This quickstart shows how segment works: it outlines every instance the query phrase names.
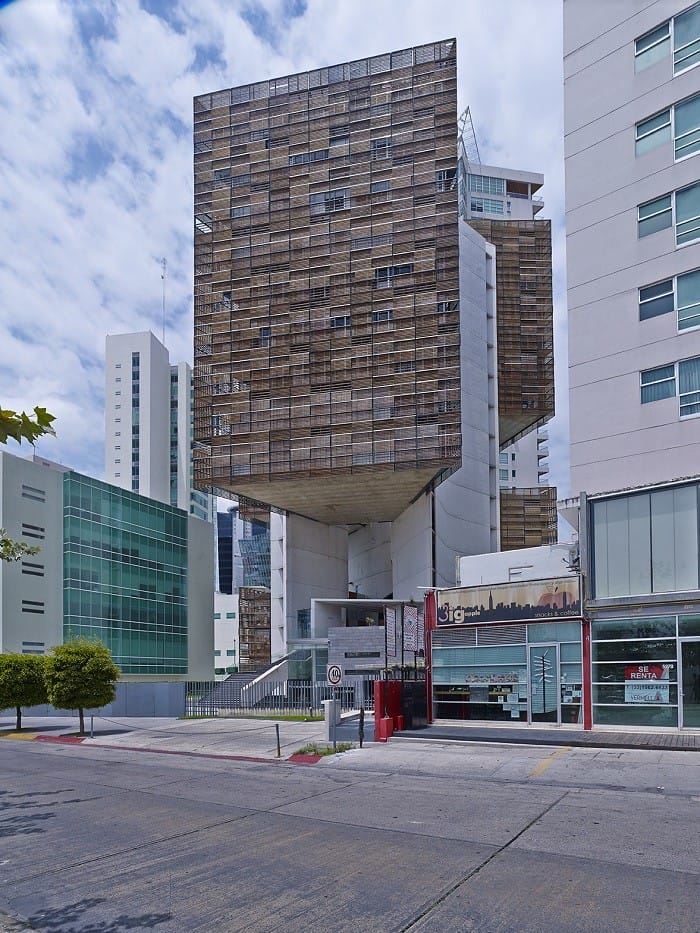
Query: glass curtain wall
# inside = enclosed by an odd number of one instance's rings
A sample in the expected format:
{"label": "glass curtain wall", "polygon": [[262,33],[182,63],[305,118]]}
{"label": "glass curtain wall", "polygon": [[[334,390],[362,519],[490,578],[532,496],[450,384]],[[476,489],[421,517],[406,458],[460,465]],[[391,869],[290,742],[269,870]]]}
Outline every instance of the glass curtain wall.
{"label": "glass curtain wall", "polygon": [[626,618],[595,620],[592,624],[592,678],[593,724],[650,727],[700,727],[700,615],[672,615],[634,619]]}
{"label": "glass curtain wall", "polygon": [[437,719],[480,720],[485,721],[582,723],[581,623],[568,621],[519,625],[479,626],[433,632],[432,654],[434,713]]}

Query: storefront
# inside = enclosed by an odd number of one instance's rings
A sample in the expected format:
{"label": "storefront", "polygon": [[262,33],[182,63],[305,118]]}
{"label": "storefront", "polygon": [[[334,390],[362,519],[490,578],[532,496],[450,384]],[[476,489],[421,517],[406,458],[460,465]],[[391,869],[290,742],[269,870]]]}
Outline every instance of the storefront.
{"label": "storefront", "polygon": [[432,719],[442,719],[539,724],[587,725],[586,702],[590,696],[584,664],[588,657],[588,628],[581,615],[580,577],[576,574],[561,578],[438,591],[435,595],[435,609],[429,629],[429,687],[432,704]]}
{"label": "storefront", "polygon": [[628,726],[700,729],[700,614],[675,614],[629,618],[596,618],[591,625],[592,653],[592,700],[593,724],[601,726]]}

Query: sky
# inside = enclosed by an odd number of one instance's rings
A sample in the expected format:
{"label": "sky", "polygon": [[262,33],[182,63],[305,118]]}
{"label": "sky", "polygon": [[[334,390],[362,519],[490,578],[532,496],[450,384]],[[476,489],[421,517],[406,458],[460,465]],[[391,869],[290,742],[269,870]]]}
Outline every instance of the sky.
{"label": "sky", "polygon": [[[169,348],[171,362],[192,361],[193,263],[192,98],[199,94],[456,36],[460,110],[470,107],[482,163],[544,173],[545,211],[538,216],[552,219],[554,265],[556,416],[550,424],[550,482],[558,486],[560,498],[569,494],[565,288],[561,0],[116,0],[0,0],[0,407],[26,411],[39,403],[56,415],[57,437],[40,440],[36,452],[99,479],[103,476],[104,335],[151,329]],[[167,258],[164,320],[161,258]],[[5,449],[23,454],[13,442]]]}

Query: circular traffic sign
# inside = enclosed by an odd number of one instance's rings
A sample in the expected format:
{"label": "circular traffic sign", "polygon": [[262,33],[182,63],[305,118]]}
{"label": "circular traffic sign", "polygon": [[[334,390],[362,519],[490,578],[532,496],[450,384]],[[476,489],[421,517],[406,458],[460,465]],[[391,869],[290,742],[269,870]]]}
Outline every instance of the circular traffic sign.
{"label": "circular traffic sign", "polygon": [[342,680],[343,674],[342,668],[337,664],[329,664],[327,668],[327,683],[332,686],[336,686],[340,684]]}

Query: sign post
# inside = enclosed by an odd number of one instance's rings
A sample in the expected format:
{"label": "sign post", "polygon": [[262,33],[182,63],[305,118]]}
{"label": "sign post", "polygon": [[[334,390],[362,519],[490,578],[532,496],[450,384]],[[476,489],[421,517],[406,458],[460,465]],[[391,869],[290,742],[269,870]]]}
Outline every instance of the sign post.
{"label": "sign post", "polygon": [[332,725],[333,747],[335,753],[337,745],[336,739],[337,721],[337,714],[336,707],[337,699],[336,688],[342,683],[343,675],[343,671],[340,665],[336,664],[329,664],[327,667],[327,684],[331,687],[333,692],[332,717]]}

